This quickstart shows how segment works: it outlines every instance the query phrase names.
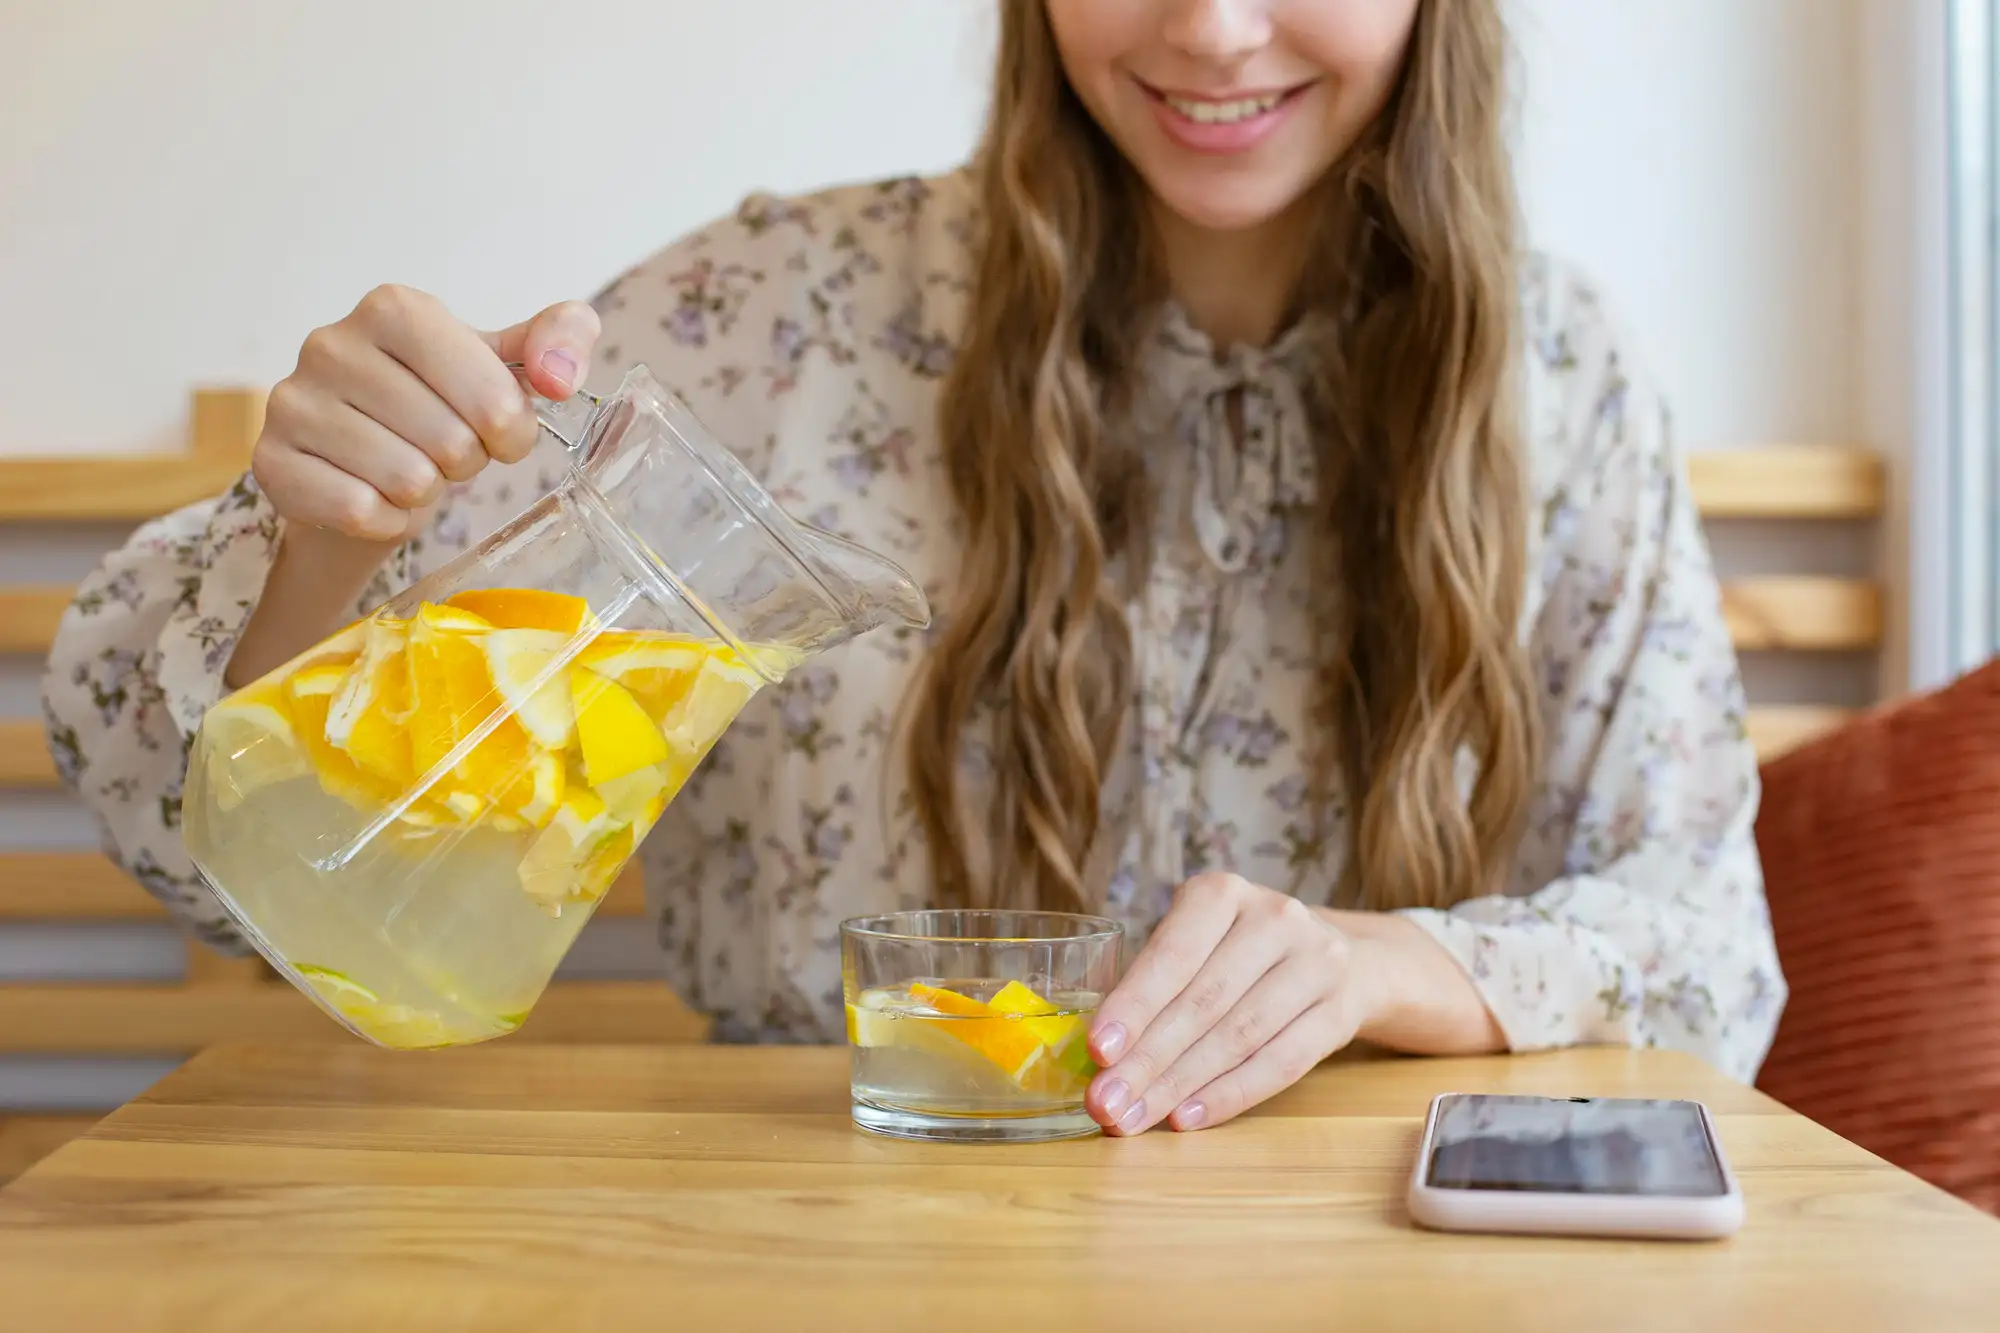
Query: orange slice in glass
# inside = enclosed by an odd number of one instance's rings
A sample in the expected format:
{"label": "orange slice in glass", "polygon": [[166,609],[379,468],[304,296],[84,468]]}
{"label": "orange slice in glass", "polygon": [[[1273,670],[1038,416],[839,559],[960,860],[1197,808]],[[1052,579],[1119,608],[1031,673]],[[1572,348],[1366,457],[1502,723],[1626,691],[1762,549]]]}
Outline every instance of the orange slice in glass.
{"label": "orange slice in glass", "polygon": [[973,1049],[1004,1072],[1018,1086],[1026,1085],[1047,1055],[1047,1047],[1037,1035],[1016,1019],[997,1014],[989,1005],[954,991],[913,982],[908,988],[910,997],[947,1018],[933,1020],[936,1027]]}

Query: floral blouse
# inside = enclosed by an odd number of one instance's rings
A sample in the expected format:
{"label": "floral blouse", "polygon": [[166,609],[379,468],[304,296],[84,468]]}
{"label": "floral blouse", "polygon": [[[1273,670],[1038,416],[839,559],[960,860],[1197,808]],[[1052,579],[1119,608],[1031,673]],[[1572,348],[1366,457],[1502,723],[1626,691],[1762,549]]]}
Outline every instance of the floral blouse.
{"label": "floral blouse", "polygon": [[[1678,1046],[1748,1080],[1767,1052],[1784,999],[1752,829],[1759,791],[1738,673],[1707,551],[1662,404],[1626,356],[1596,295],[1557,265],[1536,258],[1524,270],[1531,469],[1539,513],[1525,622],[1546,720],[1547,758],[1507,892],[1409,915],[1466,969],[1516,1050],[1602,1042]],[[1188,875],[1219,868],[1324,905],[1341,875],[1345,836],[1319,837],[1305,801],[1311,660],[1305,551],[1292,532],[1316,486],[1301,397],[1302,340],[1220,352],[1173,310],[1150,346],[1130,420],[1159,479],[1151,568],[1132,584],[1138,689],[1124,753],[1112,768],[1094,877],[1106,910],[1142,940]],[[593,384],[608,389],[632,363],[647,364],[803,518],[893,556],[940,602],[954,572],[954,537],[932,420],[969,289],[970,182],[964,173],[835,189],[803,199],[759,198],[630,270],[597,300],[605,328]],[[848,916],[923,904],[925,865],[888,733],[924,639],[880,630],[811,662],[754,700],[642,848],[667,979],[731,1041],[840,1041],[843,1030],[837,924]],[[58,635],[45,685],[48,728],[62,774],[101,817],[112,854],[195,931],[222,949],[246,948],[192,868],[177,831],[186,749],[267,575],[281,523],[248,477],[227,494],[147,524],[85,582]],[[428,535],[401,549],[357,612],[488,534],[554,484],[563,463],[553,448],[520,465],[491,468],[451,492]]]}

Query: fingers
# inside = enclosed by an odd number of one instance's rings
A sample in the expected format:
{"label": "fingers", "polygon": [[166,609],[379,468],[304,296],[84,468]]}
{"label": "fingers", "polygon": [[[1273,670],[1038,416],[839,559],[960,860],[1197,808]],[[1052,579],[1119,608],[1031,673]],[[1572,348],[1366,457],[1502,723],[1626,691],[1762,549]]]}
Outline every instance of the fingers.
{"label": "fingers", "polygon": [[516,462],[533,451],[540,428],[521,382],[502,362],[506,358],[527,361],[529,387],[552,398],[566,398],[583,377],[600,331],[595,312],[581,302],[563,302],[498,335],[483,334],[458,321],[433,296],[393,284],[372,290],[347,317],[307,337],[295,372],[273,388],[252,469],[282,517],[370,541],[396,541],[418,531],[449,483],[470,480],[490,461]]}
{"label": "fingers", "polygon": [[1092,1024],[1091,1047],[1099,1065],[1108,1068],[1117,1064],[1159,1014],[1185,988],[1230,929],[1236,913],[1240,880],[1233,876],[1199,876],[1185,885],[1125,976],[1105,1000]]}
{"label": "fingers", "polygon": [[327,404],[326,417],[300,449],[365,482],[397,508],[410,512],[432,506],[442,497],[447,481],[441,470],[424,451],[349,404],[337,402]]}
{"label": "fingers", "polygon": [[565,399],[584,382],[601,328],[596,311],[587,302],[569,301],[550,306],[529,320],[485,337],[502,362],[519,362],[534,391],[553,400]]}
{"label": "fingers", "polygon": [[520,460],[533,449],[538,427],[521,387],[481,335],[453,317],[435,297],[406,287],[388,286],[376,288],[359,305],[352,319],[374,345],[403,365],[474,432],[489,457],[506,463]]}
{"label": "fingers", "polygon": [[1101,1126],[1136,1133],[1165,1117],[1186,1096],[1224,1070],[1216,1067],[1192,1083],[1184,1065],[1187,1052],[1206,1040],[1218,1024],[1237,1011],[1283,955],[1283,940],[1236,915],[1227,933],[1192,978],[1139,1033],[1125,1056],[1094,1079],[1085,1101]]}
{"label": "fingers", "polygon": [[1334,1050],[1346,1042],[1338,1004],[1323,1000],[1306,1009],[1241,1063],[1198,1090],[1171,1113],[1171,1126],[1178,1130],[1206,1129],[1221,1125],[1293,1085]]}
{"label": "fingers", "polygon": [[400,540],[407,534],[413,514],[396,506],[372,486],[317,456],[292,448],[260,449],[253,459],[252,471],[260,487],[286,520],[328,529],[369,542],[387,543]]}
{"label": "fingers", "polygon": [[445,481],[456,482],[471,480],[490,459],[477,432],[409,369],[387,355],[376,352],[373,373],[349,378],[346,401],[392,436],[419,449]]}
{"label": "fingers", "polygon": [[[1306,1011],[1318,1004],[1327,992],[1322,969],[1310,958],[1293,955],[1263,974],[1219,1020],[1213,1022],[1142,1092],[1146,1113],[1119,1127],[1122,1133],[1139,1133],[1175,1114],[1187,1120],[1186,1110],[1208,1086],[1248,1061]],[[1196,1127],[1176,1122],[1175,1129]]]}

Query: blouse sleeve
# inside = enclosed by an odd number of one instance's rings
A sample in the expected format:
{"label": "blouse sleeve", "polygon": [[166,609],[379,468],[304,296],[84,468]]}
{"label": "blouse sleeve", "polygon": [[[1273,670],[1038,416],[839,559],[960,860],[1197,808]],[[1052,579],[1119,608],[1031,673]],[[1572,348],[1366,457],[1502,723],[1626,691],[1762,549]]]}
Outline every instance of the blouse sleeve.
{"label": "blouse sleeve", "polygon": [[1693,1051],[1736,1079],[1753,1080],[1773,1038],[1786,993],[1774,945],[1753,829],[1760,789],[1754,752],[1745,732],[1742,684],[1685,469],[1661,403],[1600,328],[1585,324],[1563,332],[1557,369],[1572,382],[1569,436],[1578,442],[1544,509],[1543,582],[1550,590],[1534,627],[1533,650],[1545,714],[1546,764],[1508,894],[1471,899],[1447,911],[1409,911],[1468,971],[1514,1051],[1603,1042]]}
{"label": "blouse sleeve", "polygon": [[[43,681],[43,705],[50,749],[64,783],[90,807],[102,830],[106,852],[201,938],[223,952],[245,953],[249,947],[196,873],[180,838],[181,789],[192,739],[205,711],[222,694],[222,673],[267,579],[282,522],[248,475],[220,497],[196,503],[145,525],[85,578],[58,627]],[[355,614],[384,597],[408,557],[400,551],[374,581]]]}

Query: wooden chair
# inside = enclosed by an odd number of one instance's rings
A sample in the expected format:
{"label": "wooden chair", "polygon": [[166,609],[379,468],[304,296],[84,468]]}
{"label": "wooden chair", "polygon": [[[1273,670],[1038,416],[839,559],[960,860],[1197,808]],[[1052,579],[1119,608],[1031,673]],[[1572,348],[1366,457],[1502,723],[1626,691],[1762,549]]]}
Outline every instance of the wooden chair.
{"label": "wooden chair", "polygon": [[[291,1041],[352,1040],[257,960],[223,959],[191,941],[181,983],[0,984],[0,1055],[182,1056],[212,1043],[235,1039]],[[261,397],[242,391],[203,391],[194,396],[192,449],[178,456],[0,460],[0,521],[23,524],[144,520],[224,489],[243,471],[261,420]],[[1876,517],[1883,504],[1883,470],[1871,455],[1830,447],[1709,453],[1695,457],[1690,472],[1703,515],[1717,519],[1835,520]],[[1871,652],[1879,647],[1883,622],[1881,589],[1872,581],[1792,575],[1734,580],[1725,589],[1725,609],[1735,642],[1745,651]],[[165,910],[100,855],[63,851],[0,851],[0,926],[25,921],[128,922],[162,920]],[[644,982],[576,981],[555,984],[513,1041],[670,1042],[699,1040],[706,1026],[663,985]],[[59,586],[0,587],[0,653],[31,660],[45,655],[71,589]],[[92,1123],[89,1115],[0,1115],[0,1182]],[[52,789],[58,785],[37,719],[0,719],[0,790]],[[1841,722],[1841,709],[1776,705],[1755,710],[1750,729],[1761,756],[1777,753]],[[624,877],[600,910],[613,918],[643,914],[642,887],[634,872]]]}

